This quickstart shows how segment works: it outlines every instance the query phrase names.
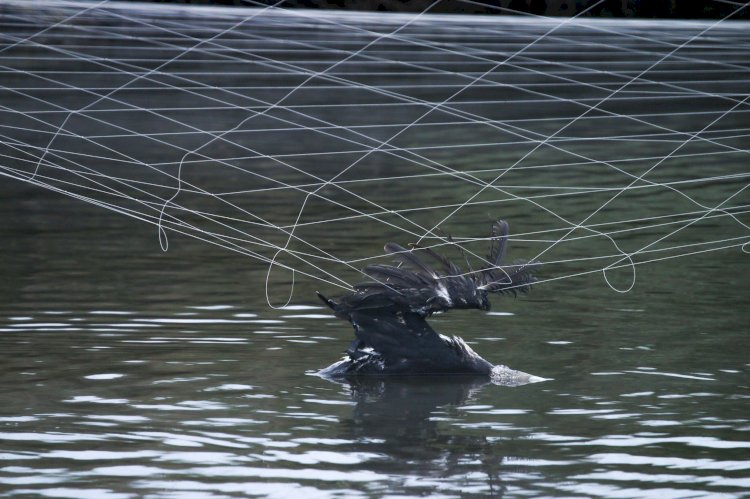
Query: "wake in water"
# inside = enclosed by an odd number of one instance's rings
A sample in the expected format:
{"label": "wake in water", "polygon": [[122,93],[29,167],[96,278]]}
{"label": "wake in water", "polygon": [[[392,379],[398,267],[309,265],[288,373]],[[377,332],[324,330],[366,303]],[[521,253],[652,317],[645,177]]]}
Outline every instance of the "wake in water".
{"label": "wake in water", "polygon": [[[750,239],[747,156],[749,57],[746,22],[729,22],[745,3],[724,19],[705,22],[600,21],[577,18],[431,16],[430,8],[418,15],[324,13],[267,6],[253,9],[183,8],[103,2],[43,1],[29,9],[24,1],[5,1],[2,6],[4,28],[0,34],[0,159],[0,174],[153,224],[161,247],[167,251],[172,232],[197,238],[267,265],[267,286],[292,285],[301,277],[350,291],[361,278],[361,266],[382,258],[374,245],[358,245],[359,254],[337,248],[336,239],[360,235],[417,240],[420,247],[437,249],[453,244],[442,232],[475,233],[475,225],[499,211],[517,221],[514,239],[547,268],[539,284],[598,272],[614,291],[631,290],[639,265],[718,251],[748,251]],[[490,238],[456,238],[471,256]]]}

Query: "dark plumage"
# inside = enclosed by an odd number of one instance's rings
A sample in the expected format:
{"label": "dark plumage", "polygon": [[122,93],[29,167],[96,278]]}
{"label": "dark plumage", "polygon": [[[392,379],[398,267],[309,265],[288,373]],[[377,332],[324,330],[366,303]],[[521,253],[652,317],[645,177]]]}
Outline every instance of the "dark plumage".
{"label": "dark plumage", "polygon": [[501,376],[526,375],[502,366],[494,366],[479,356],[459,336],[448,337],[435,332],[425,320],[430,315],[456,308],[490,310],[489,293],[527,292],[534,281],[531,270],[536,266],[536,262],[519,262],[506,266],[502,265],[508,238],[508,224],[501,220],[492,225],[490,252],[486,264],[479,269],[464,273],[456,264],[431,249],[414,245],[408,250],[394,243],[385,244],[385,252],[397,258],[400,266],[380,265],[369,265],[362,270],[373,280],[355,285],[355,291],[333,301],[317,293],[337,316],[352,323],[356,337],[348,349],[344,359],[321,371],[321,375],[332,376],[363,374],[471,374],[489,376]]}

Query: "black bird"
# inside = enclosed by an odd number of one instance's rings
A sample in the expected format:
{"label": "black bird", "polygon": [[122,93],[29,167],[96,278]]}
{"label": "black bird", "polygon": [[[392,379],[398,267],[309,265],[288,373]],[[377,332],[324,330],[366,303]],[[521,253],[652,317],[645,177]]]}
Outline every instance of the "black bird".
{"label": "black bird", "polygon": [[511,265],[501,265],[507,245],[508,224],[500,219],[492,225],[490,251],[485,266],[465,273],[454,263],[431,249],[414,245],[408,250],[395,243],[385,244],[385,251],[398,259],[400,266],[370,265],[362,270],[374,280],[355,285],[354,292],[333,300],[317,294],[334,312],[336,316],[350,322],[354,328],[355,339],[347,350],[345,358],[320,372],[322,376],[332,377],[353,375],[392,374],[468,374],[488,376],[503,384],[521,384],[531,381],[530,375],[501,366],[494,366],[474,352],[462,339],[456,336],[448,337],[434,331],[425,319],[431,315],[455,308],[490,310],[489,293],[526,293],[535,280],[531,273],[537,262],[517,262]]}

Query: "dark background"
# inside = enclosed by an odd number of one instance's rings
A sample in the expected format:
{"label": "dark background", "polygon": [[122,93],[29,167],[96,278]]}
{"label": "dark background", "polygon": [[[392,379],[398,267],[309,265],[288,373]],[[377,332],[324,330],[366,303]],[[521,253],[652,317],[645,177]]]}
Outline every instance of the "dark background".
{"label": "dark background", "polygon": [[[668,18],[683,18],[687,19],[706,18],[720,19],[729,15],[741,5],[743,1],[719,0],[608,0],[583,14],[587,16],[616,17]],[[435,13],[496,14],[502,15],[529,14],[549,16],[571,16],[587,9],[590,5],[595,4],[597,0],[485,0],[477,1],[445,0],[429,10]],[[435,0],[285,0],[278,6],[285,8],[307,8],[383,11],[422,12]],[[274,4],[279,0],[150,0],[159,3],[206,5],[246,6],[269,5]],[[750,10],[746,7],[731,17],[735,19],[750,19]]]}

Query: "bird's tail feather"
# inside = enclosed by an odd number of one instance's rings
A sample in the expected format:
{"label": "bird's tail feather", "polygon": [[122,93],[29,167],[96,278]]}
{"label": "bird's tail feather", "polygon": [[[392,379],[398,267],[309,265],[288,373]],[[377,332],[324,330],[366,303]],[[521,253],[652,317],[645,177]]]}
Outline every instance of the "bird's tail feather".
{"label": "bird's tail feather", "polygon": [[490,249],[488,261],[491,266],[498,266],[503,259],[505,254],[509,231],[509,224],[503,220],[498,220],[493,223],[491,230]]}
{"label": "bird's tail feather", "polygon": [[525,293],[529,292],[531,286],[536,280],[532,273],[541,263],[534,261],[530,262],[518,261],[511,265],[487,269],[482,272],[482,281],[481,288],[493,293],[510,293],[517,294],[518,292]]}

